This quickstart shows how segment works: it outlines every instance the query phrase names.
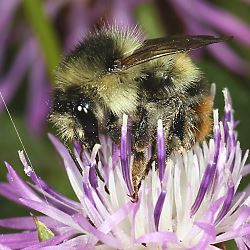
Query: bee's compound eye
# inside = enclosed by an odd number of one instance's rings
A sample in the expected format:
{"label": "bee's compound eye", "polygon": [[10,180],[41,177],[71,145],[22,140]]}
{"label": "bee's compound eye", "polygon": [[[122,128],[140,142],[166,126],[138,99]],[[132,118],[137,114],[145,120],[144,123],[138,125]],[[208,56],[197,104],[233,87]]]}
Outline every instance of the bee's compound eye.
{"label": "bee's compound eye", "polygon": [[83,113],[87,114],[89,110],[89,105],[87,104],[84,105],[80,104],[82,105],[77,105],[77,108],[76,108],[78,112],[85,112]]}
{"label": "bee's compound eye", "polygon": [[73,105],[73,116],[76,120],[78,128],[83,130],[84,133],[81,134],[81,136],[84,136],[84,140],[87,144],[92,146],[96,143],[98,142],[98,121],[94,113],[93,107],[92,106],[89,102],[81,100],[77,101],[79,102],[72,103]]}
{"label": "bee's compound eye", "polygon": [[83,109],[84,108],[80,105],[79,106],[78,104],[77,109],[80,113]]}

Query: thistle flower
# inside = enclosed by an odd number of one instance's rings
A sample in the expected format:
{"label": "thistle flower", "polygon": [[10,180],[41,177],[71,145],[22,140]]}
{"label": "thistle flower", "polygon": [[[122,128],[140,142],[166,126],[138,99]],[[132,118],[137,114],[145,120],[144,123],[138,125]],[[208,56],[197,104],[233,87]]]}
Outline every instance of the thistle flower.
{"label": "thistle flower", "polygon": [[57,192],[37,176],[26,160],[23,151],[19,153],[25,172],[33,182],[28,184],[21,179],[10,165],[6,162],[8,183],[0,183],[0,194],[13,201],[39,212],[44,215],[36,217],[36,221],[40,221],[48,231],[50,236],[47,240],[39,242],[35,223],[31,217],[8,218],[0,220],[0,226],[24,231],[0,236],[0,244],[1,249],[134,249],[219,249],[215,244],[234,239],[241,250],[250,248],[250,209],[249,188],[242,192],[236,193],[243,175],[248,175],[250,168],[245,164],[248,154],[248,150],[243,156],[237,136],[230,97],[227,90],[224,90],[225,102],[225,109],[222,121],[218,122],[218,111],[214,110],[214,117],[213,138],[201,145],[197,145],[191,150],[182,154],[175,154],[166,160],[162,121],[158,121],[157,139],[158,151],[158,171],[152,164],[152,169],[141,183],[137,202],[132,202],[131,165],[133,156],[129,147],[129,138],[125,118],[122,130],[121,149],[114,145],[109,138],[101,136],[101,145],[95,145],[91,153],[81,150],[80,145],[76,143],[74,149],[75,161],[71,156],[67,148],[53,136],[48,136],[61,156],[72,187],[79,201],[71,200]]}

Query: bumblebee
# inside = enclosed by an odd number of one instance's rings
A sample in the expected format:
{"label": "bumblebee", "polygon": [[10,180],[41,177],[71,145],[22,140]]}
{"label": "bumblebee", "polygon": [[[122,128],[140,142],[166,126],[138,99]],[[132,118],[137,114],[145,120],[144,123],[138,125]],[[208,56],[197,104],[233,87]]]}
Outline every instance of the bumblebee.
{"label": "bumblebee", "polygon": [[122,30],[116,27],[106,27],[92,33],[77,46],[69,55],[64,58],[56,70],[55,78],[54,101],[53,110],[49,120],[56,126],[61,137],[66,141],[76,139],[82,142],[86,147],[91,149],[95,143],[99,142],[98,134],[103,134],[110,136],[117,145],[120,141],[122,120],[123,114],[127,114],[129,118],[129,127],[132,137],[132,150],[134,154],[134,160],[132,174],[134,189],[138,186],[147,168],[147,163],[143,153],[151,144],[155,149],[156,141],[156,130],[158,118],[162,120],[164,128],[164,134],[167,147],[167,155],[179,151],[190,149],[195,143],[203,140],[210,131],[212,123],[211,117],[212,105],[212,99],[210,95],[209,86],[203,74],[191,60],[187,53],[192,50],[225,40],[225,38],[204,35],[194,36],[171,36],[140,41],[138,32],[134,30]]}

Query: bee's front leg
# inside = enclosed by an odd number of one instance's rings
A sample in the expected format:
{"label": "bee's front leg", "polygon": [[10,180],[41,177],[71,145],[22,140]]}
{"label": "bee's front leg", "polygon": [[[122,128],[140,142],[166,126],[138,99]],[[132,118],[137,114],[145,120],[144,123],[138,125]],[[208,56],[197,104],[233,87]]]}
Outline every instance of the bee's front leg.
{"label": "bee's front leg", "polygon": [[134,152],[134,158],[132,170],[132,181],[134,192],[133,196],[133,200],[135,203],[138,199],[138,194],[141,183],[142,180],[146,173],[147,165],[146,156],[145,158],[144,152]]}
{"label": "bee's front leg", "polygon": [[148,167],[147,167],[149,159],[146,158],[145,152],[150,143],[150,137],[148,127],[148,113],[146,109],[142,107],[138,107],[137,114],[137,121],[133,124],[132,129],[132,148],[134,155],[134,159],[132,169],[132,180],[134,191],[134,201],[137,201],[138,197],[138,193],[141,182],[147,173],[147,171]]}

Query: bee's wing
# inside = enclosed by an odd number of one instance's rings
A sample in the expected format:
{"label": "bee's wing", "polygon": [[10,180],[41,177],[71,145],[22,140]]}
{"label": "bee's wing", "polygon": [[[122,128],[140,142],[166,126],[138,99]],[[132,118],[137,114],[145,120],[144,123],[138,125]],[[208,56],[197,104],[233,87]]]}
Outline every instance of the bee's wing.
{"label": "bee's wing", "polygon": [[118,64],[122,69],[126,69],[145,62],[161,57],[168,55],[185,52],[215,43],[221,42],[229,39],[231,37],[217,37],[205,35],[199,35],[197,36],[172,36],[160,38],[145,40],[142,45],[137,49],[130,55],[119,60]]}

